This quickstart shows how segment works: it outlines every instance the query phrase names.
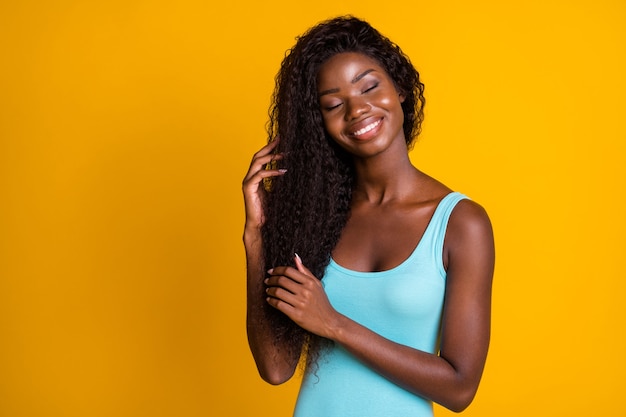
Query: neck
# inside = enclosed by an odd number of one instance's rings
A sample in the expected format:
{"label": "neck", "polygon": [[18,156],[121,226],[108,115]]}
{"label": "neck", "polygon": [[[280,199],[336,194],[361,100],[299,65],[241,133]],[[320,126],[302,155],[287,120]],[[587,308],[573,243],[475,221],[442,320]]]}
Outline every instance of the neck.
{"label": "neck", "polygon": [[383,204],[390,201],[400,199],[413,193],[416,185],[416,180],[421,173],[412,165],[407,152],[393,158],[379,158],[359,159],[355,160],[355,164],[356,180],[353,198],[376,204]]}

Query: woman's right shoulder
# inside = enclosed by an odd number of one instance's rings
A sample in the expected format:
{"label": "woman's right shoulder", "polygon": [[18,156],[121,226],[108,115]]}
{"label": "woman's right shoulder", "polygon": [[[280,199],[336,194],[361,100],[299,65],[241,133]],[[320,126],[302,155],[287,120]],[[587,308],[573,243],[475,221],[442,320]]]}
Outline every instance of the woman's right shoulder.
{"label": "woman's right shoulder", "polygon": [[453,189],[452,189],[442,182],[431,176],[423,172],[418,170],[419,174],[416,186],[419,191],[419,199],[425,202],[430,201],[437,203],[449,194],[453,192]]}

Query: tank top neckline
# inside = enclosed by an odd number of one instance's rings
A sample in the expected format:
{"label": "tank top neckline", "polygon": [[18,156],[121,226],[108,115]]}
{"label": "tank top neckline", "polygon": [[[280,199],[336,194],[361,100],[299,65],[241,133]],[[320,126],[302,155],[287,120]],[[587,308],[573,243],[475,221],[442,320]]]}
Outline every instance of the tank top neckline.
{"label": "tank top neckline", "polygon": [[394,273],[406,266],[416,255],[423,244],[422,243],[431,232],[435,219],[439,218],[439,213],[443,208],[445,204],[444,203],[455,195],[462,195],[458,192],[453,191],[444,196],[437,205],[421,237],[412,251],[405,260],[392,268],[381,271],[358,271],[344,267],[336,262],[332,256],[330,258],[329,267],[335,268],[337,270],[346,274],[359,277],[365,277],[380,278]]}

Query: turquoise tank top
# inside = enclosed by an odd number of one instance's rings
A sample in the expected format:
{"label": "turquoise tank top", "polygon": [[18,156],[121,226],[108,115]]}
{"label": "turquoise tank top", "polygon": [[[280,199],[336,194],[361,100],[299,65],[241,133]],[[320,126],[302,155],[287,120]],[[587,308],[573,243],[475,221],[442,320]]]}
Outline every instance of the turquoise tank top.
{"label": "turquoise tank top", "polygon": [[[460,200],[468,198],[461,194],[454,192],[444,197],[438,205],[418,245],[405,261],[392,269],[380,272],[358,272],[342,267],[331,259],[322,281],[329,300],[337,311],[377,333],[393,341],[430,353],[438,352],[439,333],[444,299],[446,272],[443,266],[442,251],[448,220],[453,209]],[[409,392],[389,381],[360,362],[337,343],[322,352],[316,372],[306,372],[301,386],[293,417],[433,417],[432,402]]]}

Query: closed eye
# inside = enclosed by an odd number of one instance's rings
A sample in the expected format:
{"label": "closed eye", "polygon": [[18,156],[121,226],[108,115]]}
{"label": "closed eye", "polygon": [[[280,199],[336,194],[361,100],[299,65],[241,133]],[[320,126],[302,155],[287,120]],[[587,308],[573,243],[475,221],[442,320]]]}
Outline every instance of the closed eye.
{"label": "closed eye", "polygon": [[365,93],[366,93],[371,91],[376,88],[379,84],[380,83],[376,83],[371,86],[367,88],[362,92]]}
{"label": "closed eye", "polygon": [[324,109],[327,111],[331,111],[339,107],[340,105],[341,107],[341,103],[337,103],[339,104],[328,106],[327,105]]}

